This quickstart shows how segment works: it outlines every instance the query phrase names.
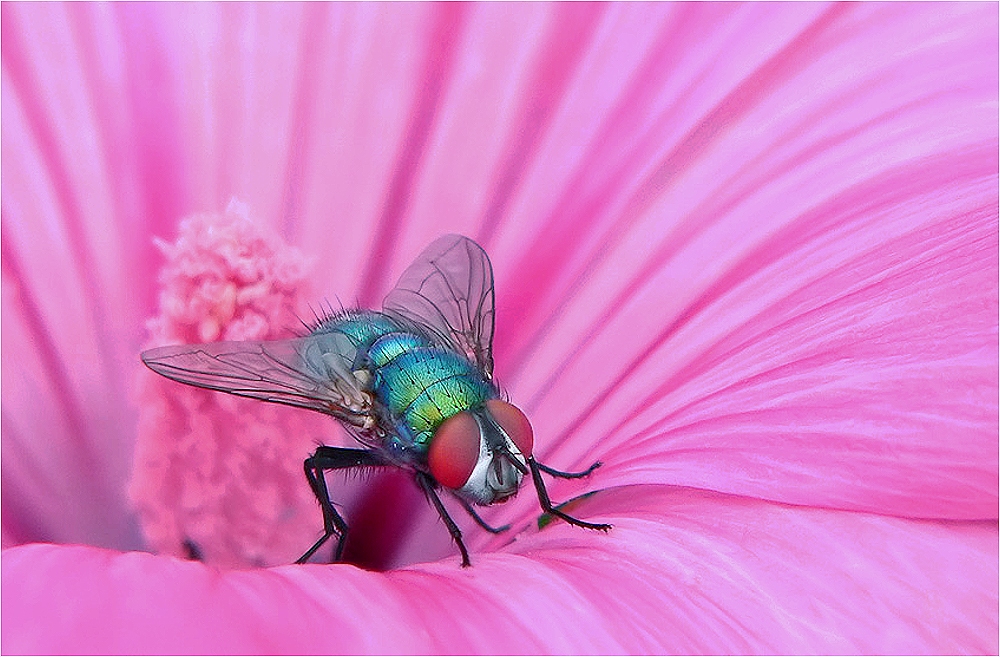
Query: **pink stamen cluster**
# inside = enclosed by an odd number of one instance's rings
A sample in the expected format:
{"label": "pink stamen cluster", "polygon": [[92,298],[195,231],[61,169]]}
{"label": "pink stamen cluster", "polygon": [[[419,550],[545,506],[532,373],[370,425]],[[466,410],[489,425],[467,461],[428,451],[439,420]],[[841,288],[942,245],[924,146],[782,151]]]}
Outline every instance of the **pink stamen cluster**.
{"label": "pink stamen cluster", "polygon": [[[318,519],[314,503],[302,475],[302,460],[315,444],[337,435],[333,423],[320,416],[182,385],[145,371],[141,374],[138,436],[130,492],[150,547],[161,553],[198,558],[220,566],[241,567],[292,562],[313,539]],[[245,208],[234,202],[223,215],[199,214],[183,220],[174,243],[157,242],[166,259],[160,278],[160,313],[147,324],[151,335],[147,346],[229,340],[266,340],[290,338],[303,331],[294,309],[305,307],[307,258],[249,220]]]}

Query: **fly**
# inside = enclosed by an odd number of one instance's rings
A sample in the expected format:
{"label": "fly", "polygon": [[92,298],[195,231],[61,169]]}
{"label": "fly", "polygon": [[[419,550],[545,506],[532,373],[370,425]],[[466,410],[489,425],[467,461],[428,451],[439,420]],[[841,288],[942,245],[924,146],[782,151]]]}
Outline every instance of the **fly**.
{"label": "fly", "polygon": [[431,243],[405,272],[383,301],[382,311],[347,309],[318,319],[303,337],[277,341],[243,341],[159,347],[141,353],[142,361],[155,372],[183,384],[318,411],[336,418],[359,443],[357,448],[320,446],[304,463],[305,476],[322,509],[324,533],[295,563],[305,563],[329,538],[337,537],[334,559],[340,561],[349,525],[332,504],[325,478],[326,471],[366,467],[398,467],[409,471],[440,516],[461,553],[463,566],[471,565],[461,532],[437,494],[441,489],[454,497],[480,527],[495,534],[509,528],[489,526],[473,508],[505,501],[517,492],[524,477],[530,475],[543,511],[578,527],[607,531],[611,525],[586,522],[570,516],[550,501],[541,474],[567,479],[588,476],[601,462],[579,472],[562,472],[537,462],[533,455],[533,431],[525,414],[503,398],[493,378],[494,286],[491,262],[483,249],[469,238],[448,234]]}

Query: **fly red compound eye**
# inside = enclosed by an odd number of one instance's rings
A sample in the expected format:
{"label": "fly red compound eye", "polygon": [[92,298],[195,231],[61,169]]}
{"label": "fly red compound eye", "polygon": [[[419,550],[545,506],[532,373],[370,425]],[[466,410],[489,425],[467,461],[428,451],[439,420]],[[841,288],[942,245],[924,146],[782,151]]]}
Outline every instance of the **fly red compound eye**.
{"label": "fly red compound eye", "polygon": [[444,421],[436,431],[430,445],[428,456],[428,463],[432,475],[441,485],[453,489],[459,489],[468,481],[479,459],[481,442],[479,425],[469,412],[461,412]]}
{"label": "fly red compound eye", "polygon": [[533,430],[526,416],[516,407],[504,401],[497,399],[486,401],[486,408],[494,419],[526,458],[532,454],[533,444]]}

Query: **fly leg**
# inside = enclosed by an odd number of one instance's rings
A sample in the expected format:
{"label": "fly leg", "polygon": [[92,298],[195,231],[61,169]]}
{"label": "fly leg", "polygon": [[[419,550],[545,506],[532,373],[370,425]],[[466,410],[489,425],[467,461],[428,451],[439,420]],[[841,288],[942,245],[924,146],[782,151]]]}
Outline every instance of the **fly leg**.
{"label": "fly leg", "polygon": [[581,527],[603,531],[608,531],[612,525],[601,523],[590,523],[573,517],[554,507],[549,497],[540,473],[544,471],[554,476],[566,478],[574,478],[585,476],[601,464],[597,462],[586,471],[579,473],[564,473],[539,464],[533,457],[529,455],[527,462],[531,472],[533,482],[542,508],[545,512],[560,518],[571,524]]}
{"label": "fly leg", "polygon": [[510,529],[510,525],[509,524],[498,527],[494,527],[483,520],[470,504],[464,499],[455,494],[454,496],[477,524],[485,530],[491,533],[496,534],[502,533]]}
{"label": "fly leg", "polygon": [[596,469],[602,465],[602,461],[597,461],[585,470],[578,472],[568,472],[560,471],[540,463],[536,462],[537,468],[553,477],[568,479],[582,478],[588,476]]}
{"label": "fly leg", "polygon": [[418,484],[432,503],[447,527],[450,534],[460,550],[462,557],[462,567],[467,567],[471,566],[468,552],[462,539],[462,534],[460,530],[448,513],[436,492],[433,480],[427,474],[417,471],[416,476]]}
{"label": "fly leg", "polygon": [[304,461],[304,471],[310,486],[321,507],[324,524],[324,535],[304,554],[295,563],[300,564],[305,563],[331,536],[337,536],[338,540],[333,561],[339,561],[342,554],[348,529],[348,525],[331,502],[325,478],[325,471],[361,467],[383,466],[387,464],[374,452],[362,449],[320,446],[313,455]]}

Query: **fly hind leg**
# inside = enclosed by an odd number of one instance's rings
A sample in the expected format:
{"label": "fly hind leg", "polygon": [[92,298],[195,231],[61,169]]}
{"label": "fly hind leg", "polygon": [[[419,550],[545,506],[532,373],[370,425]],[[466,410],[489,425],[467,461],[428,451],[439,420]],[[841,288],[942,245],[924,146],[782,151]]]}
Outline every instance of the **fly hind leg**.
{"label": "fly hind leg", "polygon": [[304,465],[305,475],[322,511],[324,524],[324,535],[304,554],[295,562],[299,564],[306,563],[319,548],[333,536],[337,536],[337,544],[334,555],[334,561],[339,561],[342,555],[348,529],[348,525],[331,502],[325,478],[325,471],[387,465],[375,452],[363,449],[320,446],[313,455],[305,460]]}

